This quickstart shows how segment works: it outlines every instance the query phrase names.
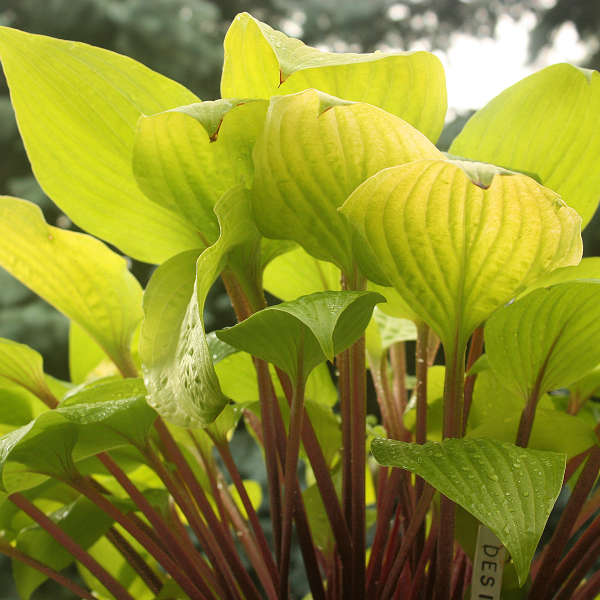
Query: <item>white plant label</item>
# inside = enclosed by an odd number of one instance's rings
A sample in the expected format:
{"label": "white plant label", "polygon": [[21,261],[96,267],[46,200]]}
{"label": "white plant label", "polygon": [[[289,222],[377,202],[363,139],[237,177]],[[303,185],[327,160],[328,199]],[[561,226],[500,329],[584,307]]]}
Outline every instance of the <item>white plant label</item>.
{"label": "white plant label", "polygon": [[491,530],[480,524],[478,530],[475,555],[473,563],[473,569],[471,593],[471,600],[500,600],[505,557],[506,553],[505,548]]}

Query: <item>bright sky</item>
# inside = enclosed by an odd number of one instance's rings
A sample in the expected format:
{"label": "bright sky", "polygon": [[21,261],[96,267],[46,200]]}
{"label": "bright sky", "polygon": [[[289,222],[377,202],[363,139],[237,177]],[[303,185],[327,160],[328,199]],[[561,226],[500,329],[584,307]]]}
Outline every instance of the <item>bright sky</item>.
{"label": "bright sky", "polygon": [[586,46],[579,41],[575,27],[572,22],[567,22],[558,30],[552,47],[544,50],[534,64],[526,65],[528,48],[529,33],[535,24],[535,16],[528,12],[517,22],[507,16],[500,17],[496,31],[496,39],[477,39],[460,33],[454,34],[450,48],[446,53],[435,52],[442,61],[446,71],[449,107],[459,111],[472,108],[479,108],[507,87],[539,69],[558,62],[578,63],[586,57]]}
{"label": "bright sky", "polygon": [[[529,35],[536,23],[534,13],[527,12],[517,21],[506,15],[499,18],[496,29],[496,36],[492,39],[477,38],[457,32],[452,37],[450,46],[447,52],[436,51],[446,70],[449,109],[447,119],[453,119],[456,111],[480,108],[504,89],[543,67],[559,62],[580,63],[587,55],[586,46],[579,41],[575,26],[572,22],[565,22],[555,34],[552,46],[543,50],[534,64],[527,64]],[[298,10],[290,19],[283,23],[283,30],[289,35],[301,38],[304,15]],[[393,20],[404,20],[409,13],[409,8],[400,2],[389,7],[388,16]],[[380,49],[386,51],[401,50],[429,50],[427,38],[407,48],[394,48],[383,44]],[[435,27],[438,21],[433,11],[427,11],[420,19],[419,26]],[[332,48],[324,45],[316,46],[324,50],[347,51],[359,51],[355,48],[347,47],[342,40]],[[539,0],[540,4],[552,7],[554,0]]]}

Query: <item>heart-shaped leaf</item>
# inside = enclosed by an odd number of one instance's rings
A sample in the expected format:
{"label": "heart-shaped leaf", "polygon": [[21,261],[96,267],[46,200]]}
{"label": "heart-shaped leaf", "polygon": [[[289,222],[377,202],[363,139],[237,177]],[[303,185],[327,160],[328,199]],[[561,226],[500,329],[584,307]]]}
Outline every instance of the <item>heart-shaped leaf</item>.
{"label": "heart-shaped leaf", "polygon": [[154,115],[141,117],[138,123],[133,153],[133,167],[137,182],[147,197],[167,209],[181,215],[203,234],[207,246],[216,241],[219,231],[218,222],[213,208],[224,192],[239,184],[249,185],[253,177],[252,149],[257,136],[263,125],[267,104],[266,100],[219,100],[181,107]]}
{"label": "heart-shaped leaf", "polygon": [[579,68],[566,64],[556,64],[531,75],[504,91],[472,116],[449,149],[451,153],[477,160],[486,161],[536,176],[541,183],[559,193],[567,204],[578,211],[583,220],[586,225],[597,208],[600,188],[600,173],[596,167],[600,150],[600,125],[597,116],[600,111],[600,76],[598,72]]}
{"label": "heart-shaped leaf", "polygon": [[[299,376],[305,381],[312,369],[325,360],[333,360],[334,356],[352,344],[362,334],[368,323],[375,303],[385,300],[379,294],[368,292],[319,292],[261,310],[233,327],[217,331],[217,336],[229,344],[274,364],[285,371],[294,382]],[[297,370],[300,362],[302,371]]]}
{"label": "heart-shaped leaf", "polygon": [[[443,160],[423,160],[381,171],[356,189],[341,209],[356,229],[355,256],[367,277],[376,279],[383,274],[419,317],[437,333],[446,347],[451,347],[457,335],[459,345],[464,345],[469,336],[491,313],[542,274],[559,267],[578,263],[581,257],[580,219],[576,212],[565,205],[555,193],[521,174],[499,174],[492,165],[486,167],[488,187],[480,179],[472,181],[473,170],[464,171],[465,165]],[[480,178],[482,167],[476,172]]]}
{"label": "heart-shaped leaf", "polygon": [[146,391],[141,379],[120,379],[94,385],[72,394],[67,401],[56,409],[42,413],[27,425],[0,437],[0,489],[9,493],[34,487],[50,476],[60,479],[73,476],[75,463],[103,451],[126,445],[143,446],[157,414],[147,405],[145,398]]}
{"label": "heart-shaped leaf", "polygon": [[376,438],[370,447],[379,464],[406,469],[419,475],[440,492],[469,512],[495,534],[511,555],[516,567],[521,585],[526,580],[530,564],[551,510],[561,489],[566,464],[565,455],[528,449],[488,439],[449,439],[439,443],[416,444]]}
{"label": "heart-shaped leaf", "polygon": [[144,310],[145,314],[140,341],[140,355],[143,363],[144,377],[149,394],[148,400],[158,413],[170,422],[183,427],[195,427],[207,425],[215,419],[228,401],[220,388],[206,339],[203,317],[204,302],[211,286],[225,266],[231,252],[250,241],[259,239],[250,214],[247,193],[240,185],[225,194],[215,208],[221,229],[220,239],[199,255],[193,251],[180,254],[160,266],[154,274],[144,294]]}
{"label": "heart-shaped leaf", "polygon": [[600,281],[575,281],[536,290],[497,311],[485,324],[485,343],[489,364],[499,381],[518,397],[528,399],[533,390],[539,396],[550,390],[568,386],[580,378],[600,363],[600,346],[597,342],[600,337]]}
{"label": "heart-shaped leaf", "polygon": [[38,206],[26,201],[0,195],[0,265],[35,292],[85,329],[96,341],[122,372],[130,375],[135,372],[130,349],[132,335],[142,316],[141,298],[142,290],[136,279],[128,270],[125,260],[102,243],[88,235],[69,231],[47,225]]}
{"label": "heart-shaped leaf", "polygon": [[369,103],[403,118],[435,142],[443,127],[447,103],[444,70],[438,58],[428,52],[382,53],[361,54],[325,52],[305,45],[298,39],[291,38],[261,22],[245,12],[236,16],[225,38],[225,56],[221,86],[222,97],[249,97],[268,98],[274,95],[289,94],[312,88],[349,100]]}
{"label": "heart-shaped leaf", "polygon": [[28,346],[0,337],[0,376],[9,380],[25,388],[42,400],[51,405],[57,402],[46,381],[43,369],[43,357],[37,352]]}
{"label": "heart-shaped leaf", "polygon": [[352,268],[351,230],[337,209],[360,183],[383,168],[423,158],[442,158],[441,154],[427,138],[403,120],[371,105],[344,101],[314,90],[308,90],[294,95],[271,98],[264,129],[254,148],[255,176],[252,203],[257,224],[265,237],[294,240],[316,258],[332,261],[349,274]]}
{"label": "heart-shaped leaf", "polygon": [[36,178],[49,197],[83,229],[115,245],[128,255],[143,261],[158,263],[183,250],[199,247],[202,242],[191,225],[179,216],[148,200],[139,190],[131,169],[131,151],[138,119],[143,114],[151,114],[198,101],[197,97],[181,85],[124,56],[85,44],[30,34],[2,26],[0,30],[0,54],[19,128]]}

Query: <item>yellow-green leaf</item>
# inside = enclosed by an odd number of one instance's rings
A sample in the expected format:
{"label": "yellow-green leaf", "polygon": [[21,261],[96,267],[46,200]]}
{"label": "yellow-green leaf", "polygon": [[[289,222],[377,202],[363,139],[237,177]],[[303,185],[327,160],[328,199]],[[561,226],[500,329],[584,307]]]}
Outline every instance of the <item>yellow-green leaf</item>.
{"label": "yellow-green leaf", "polygon": [[534,391],[539,396],[550,390],[565,387],[577,381],[600,363],[600,280],[567,282],[536,290],[497,311],[485,324],[485,342],[489,365],[500,382],[515,395],[526,401]]}
{"label": "yellow-green leaf", "polygon": [[320,363],[330,360],[357,340],[366,328],[376,303],[384,301],[383,297],[377,293],[364,291],[349,291],[333,292],[312,293],[292,301],[271,306],[253,314],[233,327],[219,330],[215,333],[220,339],[237,348],[269,362],[284,370],[294,382],[300,377],[304,382],[312,370]]}
{"label": "yellow-green leaf", "polygon": [[585,227],[595,211],[600,197],[600,172],[597,167],[600,150],[600,73],[565,64],[556,64],[537,72],[505,90],[471,118],[450,148],[451,153],[477,160],[489,162],[530,174],[538,178],[541,183],[559,193],[566,203],[580,213]]}
{"label": "yellow-green leaf", "polygon": [[325,52],[305,45],[300,41],[275,30],[246,13],[241,13],[236,16],[225,38],[225,59],[221,84],[222,97],[258,97],[262,98],[298,92],[312,87],[336,96],[377,106],[406,120],[434,141],[438,138],[444,123],[447,103],[444,71],[440,62],[433,54],[426,52],[378,52],[367,54]]}
{"label": "yellow-green leaf", "polygon": [[195,427],[207,425],[217,417],[227,402],[219,384],[206,338],[203,314],[205,300],[211,285],[224,268],[231,253],[237,248],[259,237],[250,215],[248,193],[239,185],[225,194],[215,208],[221,229],[220,238],[199,256],[193,250],[174,257],[159,267],[153,276],[144,295],[144,307],[145,317],[142,328],[140,347],[145,382],[148,389],[150,405],[167,420],[182,427]]}
{"label": "yellow-green leaf", "polygon": [[456,338],[463,346],[471,332],[496,309],[513,297],[530,282],[544,273],[559,267],[578,263],[581,257],[580,217],[574,210],[566,206],[555,193],[523,175],[495,174],[486,190],[471,180],[461,164],[440,160],[422,160],[381,171],[361,185],[349,198],[341,210],[358,231],[354,254],[367,277],[383,273],[418,316],[437,333],[447,348]]}
{"label": "yellow-green leaf", "polygon": [[71,382],[75,384],[80,384],[89,379],[117,375],[118,371],[115,366],[102,349],[75,321],[71,321],[69,328],[69,370]]}
{"label": "yellow-green leaf", "polygon": [[148,200],[137,187],[131,166],[131,155],[137,121],[142,114],[150,114],[198,101],[197,97],[181,85],[147,68],[134,60],[103,49],[76,42],[60,40],[0,27],[0,58],[8,83],[19,127],[35,176],[46,193],[74,222],[87,231],[115,245],[128,255],[149,262],[159,262],[186,249],[199,247],[201,241],[191,225],[176,214]]}
{"label": "yellow-green leaf", "polygon": [[535,551],[552,508],[561,489],[566,462],[563,454],[527,449],[489,439],[448,439],[440,443],[412,444],[393,440],[377,439],[372,442],[372,452],[380,464],[406,469],[421,476],[432,486],[465,509],[493,532],[507,548],[515,564],[521,584],[525,581]]}
{"label": "yellow-green leaf", "polygon": [[42,400],[52,406],[57,400],[47,384],[43,368],[43,357],[37,352],[28,346],[0,337],[0,377],[5,378],[25,388]]}
{"label": "yellow-green leaf", "polygon": [[313,257],[333,262],[348,273],[352,271],[351,228],[337,210],[352,191],[367,178],[384,168],[423,158],[443,158],[441,154],[426,137],[400,118],[368,104],[346,102],[314,90],[271,99],[263,133],[254,147],[255,177],[253,192],[253,211],[260,230],[266,237],[295,240]]}
{"label": "yellow-green leaf", "polygon": [[43,298],[81,326],[101,347],[123,373],[131,374],[134,370],[130,351],[131,337],[142,316],[142,293],[139,283],[128,270],[125,260],[93,237],[47,225],[38,206],[26,201],[0,195],[0,265]]}
{"label": "yellow-green leaf", "polygon": [[585,257],[577,265],[559,268],[543,276],[536,280],[525,290],[524,294],[542,287],[549,287],[556,284],[579,280],[587,280],[600,279],[600,257]]}
{"label": "yellow-green leaf", "polygon": [[238,184],[250,185],[253,171],[252,158],[252,149],[257,136],[263,125],[267,104],[266,100],[219,100],[184,106],[154,115],[141,117],[138,124],[133,152],[133,168],[138,184],[147,197],[166,209],[179,214],[203,234],[206,247],[218,238],[219,226],[213,207],[224,192]]}

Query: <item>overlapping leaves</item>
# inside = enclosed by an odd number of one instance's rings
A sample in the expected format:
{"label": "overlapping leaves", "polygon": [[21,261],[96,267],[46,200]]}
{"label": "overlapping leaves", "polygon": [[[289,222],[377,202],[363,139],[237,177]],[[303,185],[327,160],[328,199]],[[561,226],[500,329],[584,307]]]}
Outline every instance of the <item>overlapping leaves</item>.
{"label": "overlapping leaves", "polygon": [[269,307],[255,314],[233,327],[218,331],[217,336],[229,344],[274,364],[284,370],[294,382],[299,377],[304,380],[319,363],[330,360],[360,337],[368,323],[375,303],[384,301],[384,297],[372,292],[318,292],[298,299]]}
{"label": "overlapping leaves", "polygon": [[145,318],[142,329],[140,344],[140,354],[143,363],[144,377],[149,393],[149,403],[166,419],[175,424],[186,427],[206,425],[215,419],[227,402],[220,388],[206,340],[203,317],[204,303],[211,285],[223,269],[232,251],[241,245],[251,243],[259,237],[250,217],[247,192],[239,185],[226,193],[215,208],[221,228],[221,234],[218,240],[201,254],[193,251],[180,254],[160,266],[153,276],[144,295]]}
{"label": "overlapping leaves", "polygon": [[216,241],[219,231],[218,221],[213,209],[219,199],[225,192],[239,184],[248,186],[252,179],[252,149],[258,133],[262,128],[267,102],[263,100],[220,100],[181,107],[154,115],[142,117],[138,123],[133,152],[133,167],[137,182],[147,197],[166,209],[181,215],[203,235],[203,245],[208,246]]}
{"label": "overlapping leaves", "polygon": [[579,68],[566,64],[556,64],[537,72],[505,90],[471,118],[450,148],[451,153],[477,160],[490,162],[507,168],[529,173],[545,185],[559,193],[566,203],[579,212],[586,226],[598,206],[598,190],[600,186],[600,174],[595,167],[600,151],[600,121],[598,117],[600,110],[600,75],[595,71]]}
{"label": "overlapping leaves", "polygon": [[136,185],[131,166],[131,154],[137,122],[141,114],[153,114],[178,106],[197,102],[198,98],[186,88],[127,57],[85,44],[30,34],[2,26],[0,30],[0,58],[9,86],[18,124],[35,176],[46,193],[76,223],[87,231],[115,245],[132,257],[149,262],[160,262],[183,250],[198,247],[199,239],[193,228],[178,215],[148,200]]}
{"label": "overlapping leaves", "polygon": [[97,384],[73,393],[57,409],[44,412],[28,424],[0,438],[0,488],[4,491],[10,493],[34,487],[50,476],[60,479],[68,478],[75,473],[75,463],[103,451],[126,445],[143,446],[157,414],[146,404],[144,383],[139,379],[117,380]]}
{"label": "overlapping leaves", "polygon": [[275,97],[271,100],[263,131],[254,148],[255,176],[252,201],[254,215],[259,228],[266,237],[294,240],[316,258],[332,261],[348,273],[352,272],[351,228],[337,210],[356,187],[367,178],[384,168],[423,158],[441,158],[441,154],[426,137],[400,118],[368,104],[347,102],[312,89],[292,95]]}
{"label": "overlapping leaves", "polygon": [[221,84],[222,97],[256,97],[260,98],[295,93],[312,87],[342,98],[371,104],[403,118],[435,142],[442,128],[446,111],[446,92],[444,71],[437,57],[427,52],[383,53],[362,54],[325,52],[306,46],[300,41],[275,30],[244,12],[236,16],[225,38],[225,59]]}
{"label": "overlapping leaves", "polygon": [[[474,170],[462,163],[438,160],[423,160],[380,171],[355,190],[341,209],[356,229],[355,255],[365,274],[379,283],[392,284],[418,316],[436,331],[446,346],[451,344],[457,335],[462,344],[476,327],[496,309],[542,274],[558,267],[577,264],[581,258],[580,217],[562,202],[555,193],[523,175],[498,173],[491,165]],[[489,186],[481,179],[482,171]]]}

